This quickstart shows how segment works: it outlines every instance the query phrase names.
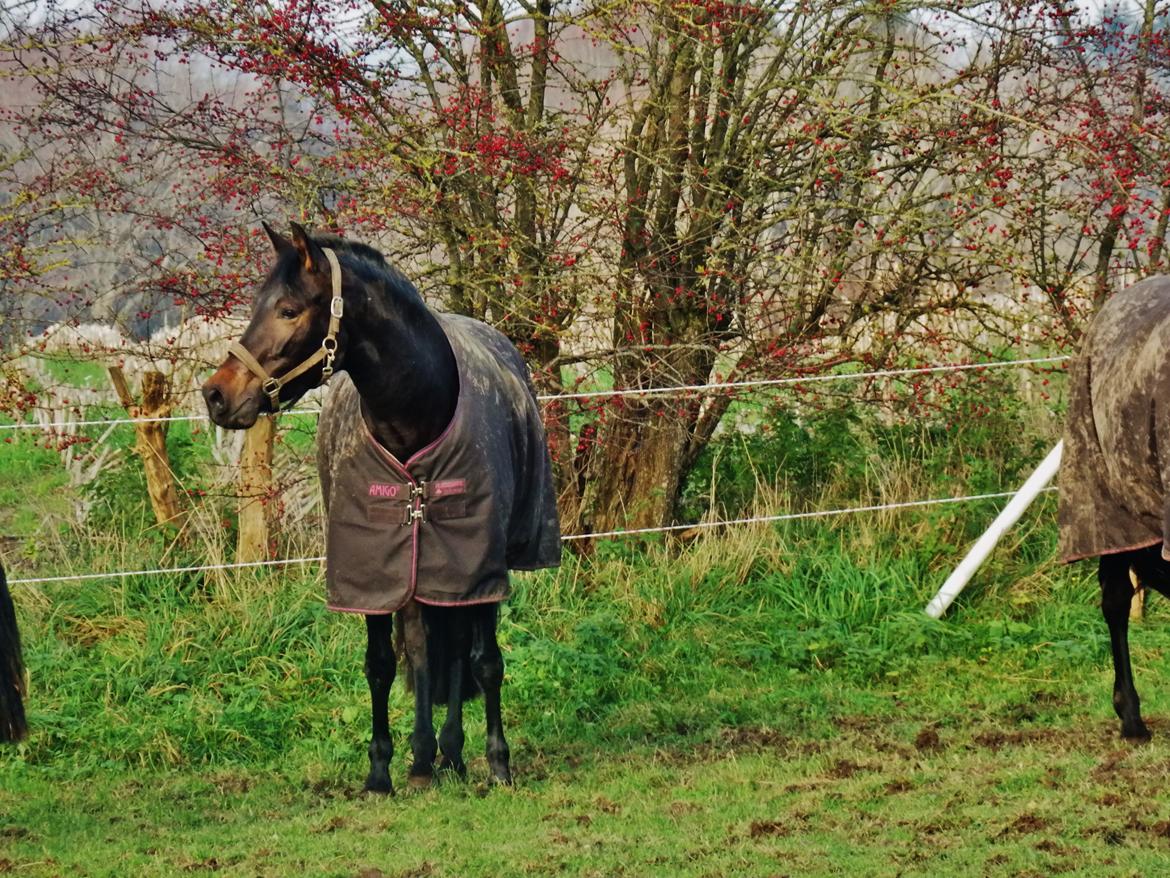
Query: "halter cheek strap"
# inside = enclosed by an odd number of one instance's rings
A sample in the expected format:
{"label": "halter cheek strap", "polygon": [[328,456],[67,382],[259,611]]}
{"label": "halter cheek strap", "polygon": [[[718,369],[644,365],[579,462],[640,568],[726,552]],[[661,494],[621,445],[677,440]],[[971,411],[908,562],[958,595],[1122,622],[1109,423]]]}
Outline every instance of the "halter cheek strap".
{"label": "halter cheek strap", "polygon": [[280,408],[280,394],[282,387],[323,361],[320,384],[326,383],[332,375],[337,346],[337,335],[344,308],[340,266],[335,252],[329,248],[322,248],[331,268],[332,293],[328,328],[319,348],[308,358],[279,378],[270,376],[253,355],[239,341],[233,341],[228,348],[229,355],[234,356],[262,381],[262,389],[271,402],[274,412]]}

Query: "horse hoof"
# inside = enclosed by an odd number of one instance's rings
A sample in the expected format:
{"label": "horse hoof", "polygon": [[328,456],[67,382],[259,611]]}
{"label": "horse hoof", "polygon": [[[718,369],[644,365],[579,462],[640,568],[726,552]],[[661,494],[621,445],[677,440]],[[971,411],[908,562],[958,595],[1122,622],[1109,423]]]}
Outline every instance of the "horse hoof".
{"label": "horse hoof", "polygon": [[410,774],[408,777],[408,785],[413,789],[420,790],[429,788],[433,782],[433,774]]}
{"label": "horse hoof", "polygon": [[363,788],[363,792],[378,795],[394,796],[394,789],[389,777],[381,778],[372,778],[368,778]]}
{"label": "horse hoof", "polygon": [[502,770],[498,769],[493,769],[489,780],[489,784],[495,786],[504,786],[509,787],[513,786],[513,779],[509,768],[505,767]]}
{"label": "horse hoof", "polygon": [[1152,736],[1150,731],[1143,723],[1137,727],[1132,729],[1122,728],[1121,737],[1126,740],[1135,743],[1144,743],[1149,741]]}

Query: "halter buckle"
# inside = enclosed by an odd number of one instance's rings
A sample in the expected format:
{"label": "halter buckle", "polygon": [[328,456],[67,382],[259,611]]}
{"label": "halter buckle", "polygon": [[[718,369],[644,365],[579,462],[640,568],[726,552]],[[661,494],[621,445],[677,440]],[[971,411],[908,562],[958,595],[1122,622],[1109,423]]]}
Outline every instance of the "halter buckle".
{"label": "halter buckle", "polygon": [[340,296],[336,296],[331,299],[330,308],[330,315],[337,320],[343,319],[344,301]]}
{"label": "halter buckle", "polygon": [[264,382],[262,386],[263,392],[272,400],[274,404],[278,402],[280,390],[282,385],[280,381],[273,377],[269,377]]}

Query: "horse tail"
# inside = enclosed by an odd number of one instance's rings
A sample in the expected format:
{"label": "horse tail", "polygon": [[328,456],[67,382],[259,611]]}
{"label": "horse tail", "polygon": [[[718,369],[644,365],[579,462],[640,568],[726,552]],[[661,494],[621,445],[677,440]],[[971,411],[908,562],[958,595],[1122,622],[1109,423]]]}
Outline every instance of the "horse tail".
{"label": "horse tail", "polygon": [[425,639],[425,652],[432,704],[444,704],[449,702],[450,685],[456,661],[460,663],[459,674],[461,700],[465,702],[479,695],[481,691],[472,674],[470,656],[471,639],[467,626],[467,617],[463,608],[438,608],[419,605],[420,614],[408,616],[400,611],[394,625],[394,649],[400,660],[400,671],[404,677],[405,691],[412,694],[415,688],[414,664],[411,659],[411,650],[407,648],[408,625],[420,625]]}
{"label": "horse tail", "polygon": [[16,622],[14,606],[9,593],[3,569],[0,565],[0,743],[20,740],[26,735],[27,729],[22,698],[24,687],[24,676],[19,636]]}
{"label": "horse tail", "polygon": [[[436,607],[422,606],[422,612],[425,634],[427,667],[433,704],[449,704],[450,688],[454,670],[459,669],[460,699],[465,702],[480,694],[480,690],[471,672],[469,619],[466,608]],[[414,678],[413,667],[407,649],[403,651],[407,691],[413,691]]]}
{"label": "horse tail", "polygon": [[450,685],[454,662],[461,662],[460,675],[461,686],[460,699],[465,703],[482,693],[472,675],[469,655],[452,655],[448,654],[440,667],[432,668],[432,702],[438,704],[448,703],[450,694]]}

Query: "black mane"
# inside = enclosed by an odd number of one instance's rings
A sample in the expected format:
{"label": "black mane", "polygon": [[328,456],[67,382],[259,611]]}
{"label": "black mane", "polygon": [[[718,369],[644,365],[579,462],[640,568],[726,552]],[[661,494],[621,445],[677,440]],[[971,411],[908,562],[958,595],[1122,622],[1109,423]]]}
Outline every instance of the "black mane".
{"label": "black mane", "polygon": [[312,235],[312,240],[320,246],[335,250],[340,256],[344,254],[355,258],[346,261],[346,266],[363,282],[383,288],[394,297],[404,297],[426,307],[423,298],[413,283],[400,271],[388,262],[383,253],[370,245],[326,233]]}
{"label": "black mane", "polygon": [[330,248],[336,251],[348,253],[365,260],[390,268],[389,264],[382,253],[371,246],[335,235],[322,233],[313,235],[312,240],[321,246]]}

